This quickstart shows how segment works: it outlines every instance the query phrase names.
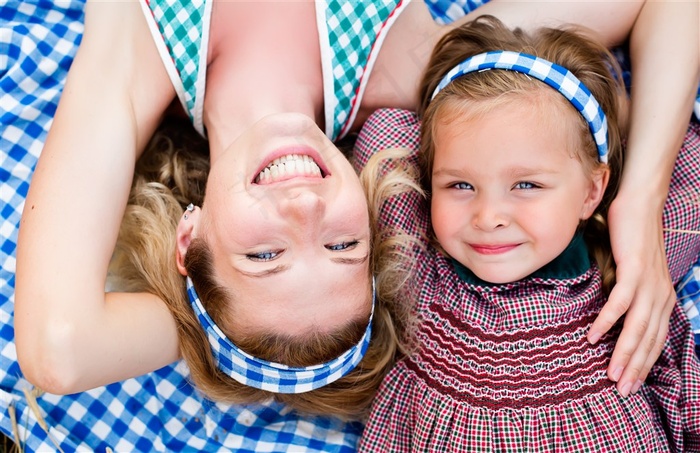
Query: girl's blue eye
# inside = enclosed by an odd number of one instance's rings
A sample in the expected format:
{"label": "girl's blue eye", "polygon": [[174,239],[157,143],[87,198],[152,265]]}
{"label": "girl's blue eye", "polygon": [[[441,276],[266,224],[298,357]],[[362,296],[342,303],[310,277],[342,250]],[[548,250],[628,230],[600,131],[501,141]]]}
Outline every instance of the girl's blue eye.
{"label": "girl's blue eye", "polygon": [[452,187],[459,190],[473,190],[473,186],[471,184],[464,182],[460,182],[453,184]]}
{"label": "girl's blue eye", "polygon": [[250,254],[246,254],[247,258],[253,261],[270,261],[276,258],[280,253],[279,251],[267,251],[263,252]]}
{"label": "girl's blue eye", "polygon": [[328,250],[335,251],[340,251],[347,250],[353,247],[358,244],[358,241],[347,241],[349,242],[344,242],[336,244],[327,245],[326,247]]}
{"label": "girl's blue eye", "polygon": [[530,182],[520,182],[515,184],[514,188],[517,189],[525,189],[523,190],[531,189],[535,189],[539,187],[535,184]]}

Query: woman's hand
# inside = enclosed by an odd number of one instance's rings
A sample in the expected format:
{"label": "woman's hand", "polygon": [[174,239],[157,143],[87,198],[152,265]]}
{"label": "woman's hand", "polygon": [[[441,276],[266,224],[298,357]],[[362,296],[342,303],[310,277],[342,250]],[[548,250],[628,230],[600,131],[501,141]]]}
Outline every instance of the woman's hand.
{"label": "woman's hand", "polygon": [[612,249],[617,266],[617,281],[606,304],[591,328],[588,337],[593,343],[606,332],[626,313],[624,325],[608,368],[608,377],[617,383],[618,390],[624,397],[637,391],[660,354],[666,339],[670,317],[676,298],[667,263],[662,232],[661,210],[657,208],[650,209],[651,205],[645,197],[629,196],[621,192],[611,205],[608,217]]}

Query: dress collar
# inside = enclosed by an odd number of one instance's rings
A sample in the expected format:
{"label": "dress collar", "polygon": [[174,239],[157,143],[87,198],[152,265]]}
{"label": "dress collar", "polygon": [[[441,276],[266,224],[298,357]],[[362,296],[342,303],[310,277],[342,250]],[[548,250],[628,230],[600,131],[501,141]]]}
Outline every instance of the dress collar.
{"label": "dress collar", "polygon": [[[581,234],[577,233],[564,251],[552,261],[522,280],[535,278],[542,279],[569,279],[577,277],[583,274],[590,268],[591,264],[586,245]],[[481,286],[495,286],[500,285],[487,282],[480,279],[470,270],[453,258],[449,259],[458,275],[462,280],[468,283]]]}

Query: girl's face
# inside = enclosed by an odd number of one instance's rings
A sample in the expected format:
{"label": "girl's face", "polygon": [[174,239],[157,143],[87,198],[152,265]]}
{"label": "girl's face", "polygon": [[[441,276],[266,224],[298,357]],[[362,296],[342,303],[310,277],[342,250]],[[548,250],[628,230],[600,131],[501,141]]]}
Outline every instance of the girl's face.
{"label": "girl's face", "polygon": [[593,175],[587,175],[572,146],[577,142],[570,131],[575,129],[571,116],[579,113],[541,102],[529,102],[526,98],[515,100],[483,114],[458,118],[448,124],[439,124],[435,132],[435,153],[432,177],[432,222],[437,239],[446,252],[471,270],[481,279],[493,283],[505,283],[522,279],[556,258],[572,240],[580,220],[590,217],[601,198],[607,182],[607,169],[602,169]]}
{"label": "girl's face", "polygon": [[264,331],[294,335],[316,330],[332,331],[354,319],[368,319],[370,308],[369,242],[370,238],[368,206],[358,178],[348,161],[309,118],[298,114],[281,114],[265,117],[241,135],[212,165],[202,211],[196,210],[191,217],[194,222],[192,237],[205,237],[212,251],[217,282],[230,289],[234,300],[230,320],[237,326],[252,333]]}

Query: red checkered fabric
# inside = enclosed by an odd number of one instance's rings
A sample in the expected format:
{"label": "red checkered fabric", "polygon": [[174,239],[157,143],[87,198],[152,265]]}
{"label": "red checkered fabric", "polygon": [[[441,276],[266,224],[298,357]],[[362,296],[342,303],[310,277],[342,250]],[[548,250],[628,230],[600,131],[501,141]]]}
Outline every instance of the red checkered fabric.
{"label": "red checkered fabric", "polygon": [[[420,323],[417,333],[420,344],[415,353],[399,362],[386,377],[377,395],[359,450],[368,452],[439,451],[589,451],[596,452],[645,451],[694,451],[700,448],[700,367],[694,353],[694,343],[687,317],[678,306],[673,313],[667,345],[639,393],[622,399],[606,376],[606,370],[620,327],[603,337],[596,346],[588,344],[585,334],[604,302],[598,269],[594,266],[574,278],[559,279],[530,277],[510,284],[492,285],[467,282],[459,277],[450,259],[430,246],[425,239],[429,223],[428,205],[417,194],[403,194],[388,201],[383,208],[381,222],[388,227],[399,228],[423,242],[425,249],[414,261]],[[417,117],[409,112],[385,109],[372,115],[358,138],[355,149],[356,167],[362,168],[371,154],[382,148],[401,146],[416,150],[419,137]],[[683,252],[669,260],[678,269],[673,276],[679,279],[697,258],[698,235],[668,235],[667,250]],[[700,128],[693,125],[680,159],[688,163],[686,178],[674,175],[674,184],[693,182],[698,187],[698,149]],[[684,225],[698,230],[699,210],[683,209],[682,191],[671,190],[666,225]]]}

